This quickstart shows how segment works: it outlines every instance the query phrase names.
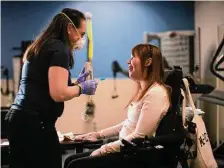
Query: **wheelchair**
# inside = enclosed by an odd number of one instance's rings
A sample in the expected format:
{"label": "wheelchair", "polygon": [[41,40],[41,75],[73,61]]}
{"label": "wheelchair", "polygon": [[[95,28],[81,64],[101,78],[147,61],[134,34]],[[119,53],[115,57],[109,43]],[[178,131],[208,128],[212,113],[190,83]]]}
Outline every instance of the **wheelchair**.
{"label": "wheelchair", "polygon": [[[90,166],[99,168],[104,167],[108,167],[112,166],[117,168],[120,167],[141,167],[141,166],[153,168],[176,168],[179,163],[183,168],[188,168],[186,161],[183,150],[181,146],[183,143],[185,138],[184,129],[182,125],[181,106],[183,100],[180,89],[184,86],[182,82],[183,76],[182,68],[178,66],[174,66],[172,70],[167,70],[164,81],[166,85],[170,86],[172,90],[171,99],[171,105],[167,113],[160,122],[154,137],[150,138],[146,137],[142,139],[135,139],[130,142],[122,139],[121,152],[120,152],[124,160],[126,160],[125,165],[117,164],[115,165],[111,164],[103,166],[102,164],[94,165]],[[195,87],[196,85],[190,77],[186,77],[189,79],[191,93],[200,93],[199,87]],[[69,166],[64,168],[71,168],[76,167],[69,163]],[[103,145],[102,140],[97,146]],[[88,146],[92,149],[94,149],[90,147],[92,145]],[[210,89],[208,92],[212,91]]]}
{"label": "wheelchair", "polygon": [[181,104],[182,100],[181,92],[183,73],[181,67],[174,67],[174,69],[165,73],[169,73],[168,74],[165,80],[165,84],[171,87],[172,91],[171,98],[171,105],[167,113],[163,118],[160,123],[157,129],[155,136],[150,138],[140,139],[135,139],[130,143],[122,139],[123,147],[120,148],[124,151],[126,157],[131,156],[136,156],[140,153],[144,151],[145,154],[153,152],[156,157],[152,167],[165,168],[172,168],[177,167],[178,161],[182,160],[181,158],[182,152],[180,149],[180,147],[183,143],[185,137],[184,133],[184,129],[182,125],[182,119],[180,109]]}

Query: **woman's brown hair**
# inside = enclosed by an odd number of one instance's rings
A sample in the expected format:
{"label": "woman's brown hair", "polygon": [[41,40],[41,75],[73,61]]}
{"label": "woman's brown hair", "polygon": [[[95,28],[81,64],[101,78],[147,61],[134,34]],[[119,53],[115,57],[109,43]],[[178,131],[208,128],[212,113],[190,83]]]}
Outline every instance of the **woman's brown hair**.
{"label": "woman's brown hair", "polygon": [[[67,29],[67,27],[70,22],[71,21],[62,14],[60,13],[54,17],[52,21],[46,29],[38,36],[36,38],[30,46],[29,46],[24,54],[23,61],[27,61],[26,60],[30,61],[32,57],[37,56],[41,48],[45,43],[50,42],[54,39],[58,39],[63,41],[64,43],[70,47],[69,56],[70,54],[69,66],[71,69],[74,65],[74,61],[72,48],[70,42],[68,38]],[[77,10],[68,8],[66,8],[61,11],[61,12],[67,15],[72,21],[74,25],[78,28],[80,27],[80,23],[82,19],[84,20],[86,19],[84,14],[81,12]]]}
{"label": "woman's brown hair", "polygon": [[145,78],[145,80],[148,80],[148,85],[145,89],[140,91],[140,83],[137,83],[138,86],[137,91],[130,101],[129,101],[128,105],[134,100],[138,101],[139,100],[143,97],[149,88],[155,83],[157,83],[161,85],[166,89],[169,99],[170,103],[171,102],[170,98],[171,92],[171,88],[168,86],[164,84],[164,68],[162,55],[159,48],[153,45],[149,44],[137,44],[132,50],[132,54],[134,57],[137,56],[139,57],[141,61],[142,73],[144,72],[144,67],[146,60],[150,58],[152,59],[152,63],[151,64],[147,69],[147,74]]}

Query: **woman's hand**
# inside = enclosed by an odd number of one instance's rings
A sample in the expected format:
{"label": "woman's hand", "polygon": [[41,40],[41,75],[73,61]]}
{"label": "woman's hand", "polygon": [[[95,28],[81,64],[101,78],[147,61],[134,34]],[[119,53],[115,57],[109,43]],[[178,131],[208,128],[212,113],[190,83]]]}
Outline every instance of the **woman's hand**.
{"label": "woman's hand", "polygon": [[76,136],[75,139],[77,141],[82,141],[83,140],[84,141],[85,140],[94,142],[95,141],[99,140],[100,136],[97,132],[92,132],[85,134]]}
{"label": "woman's hand", "polygon": [[87,80],[89,81],[85,81],[79,84],[79,85],[81,88],[81,94],[92,95],[94,95],[96,91],[97,87],[98,84],[96,80]]}
{"label": "woman's hand", "polygon": [[89,72],[85,72],[85,67],[84,67],[78,77],[76,82],[75,83],[75,84],[79,84],[84,82],[85,80],[86,82],[86,77],[91,73]]}
{"label": "woman's hand", "polygon": [[98,149],[93,151],[90,156],[102,156],[104,154],[101,153],[101,149],[100,148]]}
{"label": "woman's hand", "polygon": [[112,153],[108,151],[107,148],[107,144],[104,144],[106,145],[102,145],[99,149],[93,151],[90,156],[101,156],[106,155],[110,153]]}

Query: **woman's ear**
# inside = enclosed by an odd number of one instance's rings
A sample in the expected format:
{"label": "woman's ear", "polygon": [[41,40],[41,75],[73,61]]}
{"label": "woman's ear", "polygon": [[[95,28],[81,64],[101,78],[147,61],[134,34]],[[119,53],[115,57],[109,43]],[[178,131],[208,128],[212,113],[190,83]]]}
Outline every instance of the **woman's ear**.
{"label": "woman's ear", "polygon": [[73,25],[70,23],[68,23],[67,28],[68,35],[69,34],[71,34],[72,29]]}
{"label": "woman's ear", "polygon": [[149,67],[152,63],[152,58],[148,58],[145,62],[145,67]]}

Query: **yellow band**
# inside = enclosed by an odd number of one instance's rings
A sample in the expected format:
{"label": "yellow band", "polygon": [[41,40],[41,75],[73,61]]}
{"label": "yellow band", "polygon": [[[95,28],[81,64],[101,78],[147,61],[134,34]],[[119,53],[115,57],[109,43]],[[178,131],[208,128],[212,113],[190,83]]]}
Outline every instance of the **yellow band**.
{"label": "yellow band", "polygon": [[88,44],[88,53],[87,57],[88,55],[88,59],[91,63],[92,62],[93,54],[93,40],[92,27],[92,23],[91,19],[88,19],[87,22],[87,30]]}

